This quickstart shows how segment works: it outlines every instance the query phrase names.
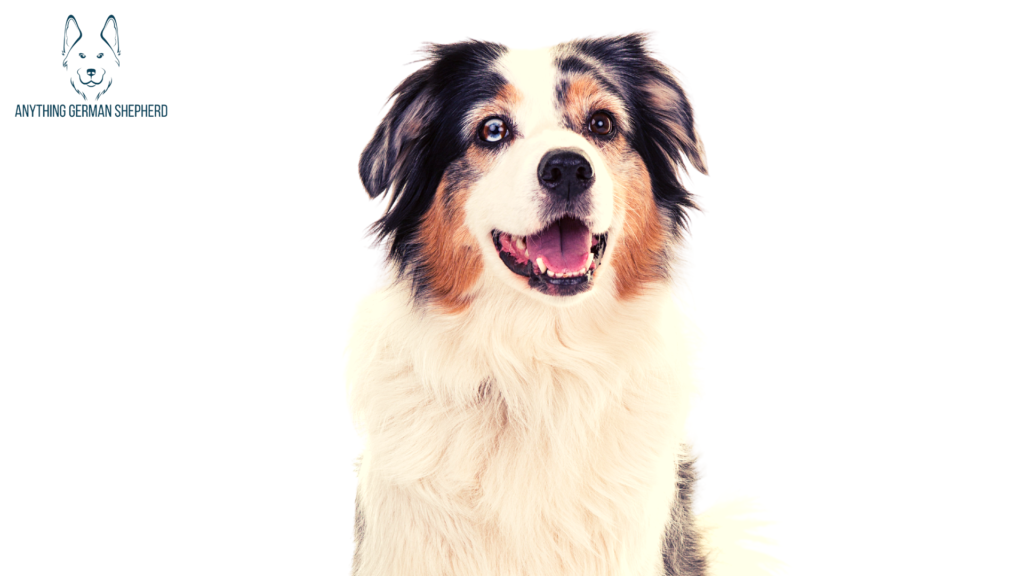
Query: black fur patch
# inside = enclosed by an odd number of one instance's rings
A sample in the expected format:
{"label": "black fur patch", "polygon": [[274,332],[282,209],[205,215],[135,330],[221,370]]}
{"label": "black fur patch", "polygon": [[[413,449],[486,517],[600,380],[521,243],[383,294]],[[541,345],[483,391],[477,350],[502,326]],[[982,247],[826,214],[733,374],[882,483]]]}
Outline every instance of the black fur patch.
{"label": "black fur patch", "polygon": [[641,33],[622,36],[580,40],[560,45],[561,54],[556,63],[561,71],[588,73],[621,98],[626,103],[632,126],[626,136],[631,146],[642,158],[650,175],[654,196],[659,207],[669,218],[674,238],[684,229],[687,222],[686,210],[697,208],[690,193],[685,189],[679,177],[679,168],[685,169],[682,157],[687,157],[695,168],[706,174],[706,166],[701,142],[695,130],[692,110],[684,92],[667,67],[652,57],[646,49],[646,36]]}
{"label": "black fur patch", "polygon": [[470,143],[463,126],[467,112],[482,102],[493,100],[506,82],[493,68],[494,62],[508,50],[497,44],[474,41],[428,46],[427,64],[404,80],[392,94],[392,106],[362,154],[359,165],[361,180],[372,199],[390,190],[391,196],[386,214],[371,228],[380,242],[388,242],[388,259],[397,264],[400,274],[411,273],[417,295],[424,287],[417,257],[419,251],[417,229],[433,201],[442,177],[451,164],[464,155]]}
{"label": "black fur patch", "polygon": [[696,476],[692,458],[679,461],[676,485],[676,497],[671,512],[671,518],[664,535],[662,549],[666,576],[705,576],[707,563],[706,555],[701,548],[700,536],[695,527],[692,509],[692,492]]}

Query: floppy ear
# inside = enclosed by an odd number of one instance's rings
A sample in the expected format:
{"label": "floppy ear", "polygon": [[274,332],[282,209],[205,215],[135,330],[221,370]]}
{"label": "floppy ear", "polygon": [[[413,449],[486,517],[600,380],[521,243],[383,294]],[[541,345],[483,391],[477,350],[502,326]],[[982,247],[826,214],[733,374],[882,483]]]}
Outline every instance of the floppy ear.
{"label": "floppy ear", "polygon": [[[666,140],[669,147],[682,151],[697,170],[704,174],[708,174],[707,165],[703,144],[695,128],[692,109],[683,90],[665,67],[659,63],[652,67],[648,78],[641,88],[652,113],[655,127],[662,139]],[[671,151],[669,155],[676,156]]]}
{"label": "floppy ear", "polygon": [[409,169],[409,161],[417,142],[429,122],[429,113],[425,70],[420,70],[403,81],[390,97],[394,102],[362,153],[359,165],[360,177],[369,196],[374,199],[396,185],[391,200],[392,205],[400,194],[405,179],[400,175]]}
{"label": "floppy ear", "polygon": [[107,19],[101,32],[101,38],[111,49],[116,62],[119,66],[120,47],[118,30],[116,20],[114,16],[110,15]]}
{"label": "floppy ear", "polygon": [[386,213],[371,227],[380,242],[390,237],[389,257],[404,264],[410,245],[414,242],[419,221],[430,206],[448,160],[443,151],[447,139],[437,135],[432,121],[437,112],[433,102],[430,78],[431,65],[414,73],[399,85],[392,96],[392,106],[361,155],[359,166],[360,175],[365,188],[371,199],[391,191]]}
{"label": "floppy ear", "polygon": [[71,48],[81,39],[82,34],[76,20],[73,15],[69,15],[66,21],[64,33],[64,40],[62,54],[64,57],[63,64],[66,69],[67,63]]}

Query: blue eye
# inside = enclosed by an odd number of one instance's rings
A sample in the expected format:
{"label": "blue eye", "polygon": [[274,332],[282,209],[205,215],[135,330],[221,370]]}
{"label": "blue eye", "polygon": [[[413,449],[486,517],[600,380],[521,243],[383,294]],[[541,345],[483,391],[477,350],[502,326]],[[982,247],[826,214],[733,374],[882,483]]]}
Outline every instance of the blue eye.
{"label": "blue eye", "polygon": [[99,53],[97,56],[97,58],[101,58],[103,57],[103,53]]}
{"label": "blue eye", "polygon": [[86,57],[84,53],[81,53],[79,54],[81,58],[85,58]]}
{"label": "blue eye", "polygon": [[478,134],[481,140],[488,142],[498,142],[508,137],[509,131],[505,122],[499,118],[491,118],[484,121],[479,130]]}

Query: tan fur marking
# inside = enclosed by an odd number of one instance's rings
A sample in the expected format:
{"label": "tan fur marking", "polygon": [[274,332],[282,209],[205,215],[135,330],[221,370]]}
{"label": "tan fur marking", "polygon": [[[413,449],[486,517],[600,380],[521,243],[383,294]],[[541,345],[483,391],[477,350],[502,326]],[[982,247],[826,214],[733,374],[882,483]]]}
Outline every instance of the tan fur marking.
{"label": "tan fur marking", "polygon": [[587,129],[587,123],[591,114],[598,110],[606,110],[612,113],[620,123],[625,123],[627,119],[621,101],[615,96],[604,91],[600,84],[590,76],[582,75],[574,75],[569,83],[564,95],[565,110],[572,123],[581,129]]}
{"label": "tan fur marking", "polygon": [[670,86],[658,81],[651,81],[646,84],[644,88],[648,96],[648,101],[656,108],[663,110],[671,110],[679,105],[679,99],[677,94]]}
{"label": "tan fur marking", "polygon": [[419,232],[422,249],[421,258],[427,273],[426,281],[433,303],[449,314],[463,311],[471,300],[470,291],[479,277],[483,266],[480,251],[464,222],[465,190],[449,189],[449,179],[447,174],[440,183],[433,203],[424,218]]}
{"label": "tan fur marking", "polygon": [[515,106],[519,104],[522,99],[522,95],[520,91],[511,84],[505,84],[498,93],[495,98],[495,104],[507,110],[511,111]]}
{"label": "tan fur marking", "polygon": [[596,96],[601,92],[599,84],[592,78],[588,76],[576,76],[576,78],[570,82],[565,94],[566,102],[571,106],[583,102]]}
{"label": "tan fur marking", "polygon": [[615,200],[617,210],[624,211],[623,225],[617,247],[614,252],[611,264],[616,269],[616,286],[619,296],[624,299],[630,299],[640,294],[646,285],[664,279],[666,258],[665,247],[669,244],[652,192],[649,175],[643,162],[632,152],[612,174],[625,176],[617,180]]}

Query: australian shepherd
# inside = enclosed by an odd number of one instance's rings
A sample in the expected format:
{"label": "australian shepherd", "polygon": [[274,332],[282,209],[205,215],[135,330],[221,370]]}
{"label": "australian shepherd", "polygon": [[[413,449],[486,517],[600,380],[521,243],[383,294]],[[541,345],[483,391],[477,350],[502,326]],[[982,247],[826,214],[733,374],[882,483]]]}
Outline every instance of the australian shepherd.
{"label": "australian shepherd", "polygon": [[668,68],[650,55],[643,34],[575,41],[536,51],[515,51],[498,44],[474,41],[430,46],[426,64],[397,86],[388,112],[360,157],[360,175],[370,197],[388,195],[387,209],[373,230],[387,249],[393,281],[361,306],[350,348],[350,402],[366,444],[359,469],[354,574],[361,576],[605,576],[705,575],[708,561],[690,508],[694,469],[683,438],[690,392],[679,318],[672,299],[672,269],[693,200],[680,179],[685,163],[706,174],[705,155],[687,96]]}

